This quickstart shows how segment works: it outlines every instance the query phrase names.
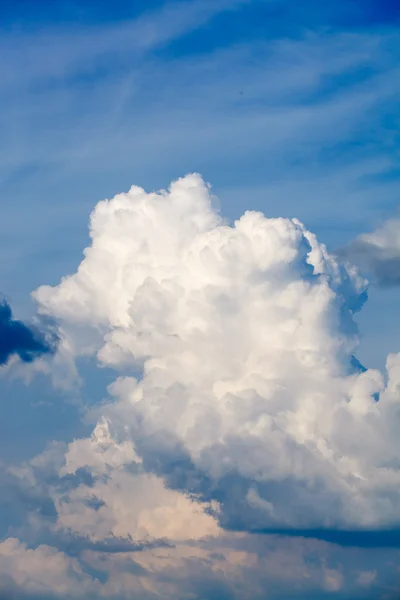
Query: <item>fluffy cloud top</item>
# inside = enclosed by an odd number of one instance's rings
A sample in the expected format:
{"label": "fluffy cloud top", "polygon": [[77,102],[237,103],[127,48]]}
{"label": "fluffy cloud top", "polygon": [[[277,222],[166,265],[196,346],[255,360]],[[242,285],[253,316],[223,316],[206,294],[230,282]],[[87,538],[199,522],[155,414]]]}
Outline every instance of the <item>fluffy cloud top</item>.
{"label": "fluffy cloud top", "polygon": [[18,355],[21,360],[25,362],[31,362],[42,355],[54,353],[57,347],[58,339],[54,332],[42,331],[33,326],[29,326],[18,320],[14,319],[10,305],[4,300],[0,300],[0,365],[5,365],[13,355]]}
{"label": "fluffy cloud top", "polygon": [[[220,506],[214,513],[224,527],[251,529],[332,528],[377,528],[400,522],[400,486],[398,424],[400,356],[388,356],[386,379],[379,371],[363,369],[354,357],[359,339],[352,315],[366,300],[366,282],[350,267],[342,265],[295,219],[269,219],[257,212],[247,212],[231,226],[223,221],[213,206],[209,189],[198,175],[190,175],[173,183],[168,191],[147,194],[140,187],[98,204],[91,217],[91,243],[76,273],[63,279],[57,287],[40,287],[35,294],[41,312],[57,318],[76,353],[95,354],[103,365],[131,371],[132,377],[118,377],[110,389],[112,400],[99,411],[99,422],[107,425],[114,458],[123,454],[125,463],[140,464],[148,486],[154,485],[151,474],[164,478],[167,486]],[[66,462],[71,473],[88,464],[89,441],[82,440],[79,452],[71,445]],[[182,509],[171,496],[171,514]],[[70,506],[60,511],[66,520]],[[130,485],[119,480],[115,489]],[[112,505],[109,493],[105,505]]]}

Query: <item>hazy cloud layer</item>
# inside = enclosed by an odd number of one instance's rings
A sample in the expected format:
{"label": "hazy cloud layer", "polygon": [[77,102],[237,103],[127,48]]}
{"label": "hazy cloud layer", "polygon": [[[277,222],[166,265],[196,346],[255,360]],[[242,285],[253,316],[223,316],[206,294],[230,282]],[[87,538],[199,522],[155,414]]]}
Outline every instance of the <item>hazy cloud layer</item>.
{"label": "hazy cloud layer", "polygon": [[[46,495],[52,498],[56,509],[50,518],[49,512],[31,511],[28,522],[0,545],[0,578],[7,598],[113,598],[130,600],[133,596],[151,600],[192,598],[197,600],[219,598],[262,600],[269,598],[330,598],[333,592],[339,597],[375,598],[378,590],[382,591],[400,557],[398,549],[345,548],[318,540],[269,535],[224,532],[212,517],[202,513],[205,507],[174,491],[165,489],[161,480],[144,474],[138,459],[134,459],[127,445],[115,442],[104,424],[97,426],[90,439],[76,440],[66,451],[64,445],[54,445],[29,463],[14,469],[14,477],[24,485],[28,497],[30,487],[44,504]],[[84,462],[93,479],[82,477],[65,481],[66,473],[73,470]],[[169,542],[154,540],[153,533],[164,532]],[[112,533],[120,531],[127,537],[118,537]],[[98,503],[90,502],[96,496]]]}

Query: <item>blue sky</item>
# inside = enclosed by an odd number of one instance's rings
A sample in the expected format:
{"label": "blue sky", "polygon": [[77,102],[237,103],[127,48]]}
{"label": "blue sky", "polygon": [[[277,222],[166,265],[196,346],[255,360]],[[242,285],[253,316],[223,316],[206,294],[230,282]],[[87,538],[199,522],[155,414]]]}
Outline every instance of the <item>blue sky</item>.
{"label": "blue sky", "polygon": [[[315,0],[182,0],[174,2],[117,0],[112,2],[18,0],[0,3],[0,132],[0,184],[3,210],[0,221],[0,289],[10,303],[17,318],[31,319],[36,309],[29,294],[41,285],[57,285],[61,278],[76,271],[88,242],[88,216],[97,202],[138,185],[150,191],[168,187],[171,181],[195,171],[211,184],[222,214],[231,222],[248,210],[260,210],[268,217],[297,217],[333,252],[398,214],[399,180],[400,4],[394,0],[339,0],[325,3]],[[4,373],[0,385],[3,408],[0,445],[3,464],[30,460],[54,440],[62,444],[91,433],[85,408],[103,402],[107,385],[116,377],[110,368],[97,369],[95,358],[78,357],[81,386],[55,386],[47,373]],[[356,319],[361,333],[360,360],[368,367],[383,369],[388,352],[399,352],[399,288],[381,289],[372,281],[367,305]],[[209,591],[195,598],[215,598]]]}

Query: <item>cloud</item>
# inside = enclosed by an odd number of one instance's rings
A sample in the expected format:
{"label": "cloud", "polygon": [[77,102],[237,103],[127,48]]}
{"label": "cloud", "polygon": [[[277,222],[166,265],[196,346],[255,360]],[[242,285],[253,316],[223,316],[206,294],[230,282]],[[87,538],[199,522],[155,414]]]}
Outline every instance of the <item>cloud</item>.
{"label": "cloud", "polygon": [[[207,505],[202,505],[177,491],[166,488],[162,479],[146,471],[134,450],[132,442],[119,443],[111,437],[107,424],[104,420],[96,426],[90,438],[73,440],[66,449],[63,445],[52,445],[47,451],[36,457],[27,465],[13,470],[16,481],[29,482],[33,490],[41,490],[41,505],[53,505],[57,520],[44,518],[39,514],[39,521],[44,532],[46,543],[55,538],[58,548],[75,547],[77,552],[90,547],[99,550],[100,545],[105,551],[131,551],[166,545],[166,540],[175,541],[190,539],[195,540],[218,534],[218,526],[215,518],[205,512]],[[33,496],[29,489],[24,494]]]}
{"label": "cloud", "polygon": [[29,548],[17,539],[9,538],[0,543],[0,594],[3,587],[5,598],[16,598],[27,597],[31,598],[56,597],[85,597],[85,593],[92,591],[96,586],[91,577],[86,573],[75,559],[71,558],[51,547],[43,545],[33,549]]}
{"label": "cloud", "polygon": [[[172,547],[145,548],[140,552],[106,552],[86,549],[81,557],[71,556],[47,544],[31,547],[15,538],[8,538],[0,547],[0,570],[3,586],[15,591],[15,597],[37,597],[39,590],[53,598],[114,598],[129,600],[133,595],[150,600],[184,598],[199,600],[218,598],[240,598],[265,599],[266,589],[270,598],[308,598],[313,597],[328,598],[334,590],[339,598],[358,597],[375,598],[378,590],[383,591],[387,585],[382,583],[382,574],[390,563],[398,562],[398,554],[394,552],[352,549],[340,550],[337,546],[316,540],[290,539],[278,536],[251,536],[228,533],[216,538],[208,538],[194,543],[184,541]],[[50,573],[42,573],[47,563],[50,567]],[[65,587],[67,580],[71,585]]]}
{"label": "cloud", "polygon": [[[160,48],[180,37],[207,24],[211,20],[225,11],[232,12],[249,3],[249,0],[220,0],[216,2],[194,0],[187,4],[178,1],[165,3],[157,9],[144,11],[137,18],[131,18],[118,22],[105,22],[85,27],[70,24],[66,27],[61,24],[56,30],[51,27],[30,28],[29,32],[22,30],[11,30],[1,39],[0,50],[10,52],[10,58],[17,69],[25,69],[22,46],[30,52],[30,58],[27,78],[22,77],[13,69],[5,68],[3,72],[6,96],[18,90],[29,88],[32,84],[67,83],[76,76],[93,76],[98,72],[99,66],[105,59],[117,72],[128,66],[131,61]],[[50,45],[55,53],[50,57],[46,51]]]}
{"label": "cloud", "polygon": [[92,539],[88,536],[82,535],[67,529],[56,532],[48,532],[46,538],[46,544],[63,552],[67,555],[81,557],[82,554],[88,551],[97,553],[114,554],[141,552],[158,548],[171,548],[172,546],[166,539],[157,539],[136,541],[130,537],[118,537],[112,536],[99,539]]}
{"label": "cloud", "polygon": [[53,330],[42,330],[33,325],[29,326],[22,322],[13,318],[12,309],[5,299],[0,301],[0,365],[5,365],[13,355],[17,355],[24,362],[29,363],[42,356],[48,354],[54,354],[58,344],[58,338],[56,334]]}
{"label": "cloud", "polygon": [[352,261],[372,277],[377,284],[383,287],[396,286],[400,284],[400,218],[393,218],[388,220],[381,226],[373,232],[360,235],[346,247],[339,251],[340,254]]}
{"label": "cloud", "polygon": [[[222,283],[206,280],[186,255],[205,232],[193,231],[193,240],[179,237],[180,219],[170,208],[140,239],[141,248],[126,257],[119,254],[119,223],[99,251],[97,233],[92,242],[97,259],[84,274],[89,290],[78,315],[82,282],[74,275],[73,315],[62,317],[62,338],[55,359],[67,384],[71,377],[68,356],[93,354],[122,375],[111,388],[107,405],[93,407],[86,419],[98,420],[91,437],[50,448],[21,471],[22,485],[6,489],[25,526],[18,530],[13,518],[11,538],[21,538],[15,558],[4,568],[15,598],[33,594],[30,575],[16,576],[21,564],[43,559],[43,546],[84,572],[86,585],[77,586],[71,574],[67,597],[143,598],[255,598],[335,595],[366,596],[374,582],[381,585],[386,562],[394,569],[400,558],[394,549],[376,552],[373,546],[382,545],[382,530],[338,531],[336,527],[359,527],[360,515],[373,513],[368,526],[379,527],[379,514],[396,521],[397,420],[395,359],[389,361],[390,378],[356,364],[357,334],[351,315],[366,300],[365,284],[351,269],[339,267],[337,287],[324,266],[318,278],[308,246],[312,237],[297,221],[268,221],[271,252],[289,245],[284,226],[302,241],[291,248],[299,259],[283,283],[281,265],[266,270],[264,291],[243,266],[253,249],[252,243],[233,260],[221,257],[227,276]],[[10,59],[2,70],[3,160],[5,194],[15,199],[3,222],[3,244],[13,259],[4,266],[8,290],[21,280],[26,289],[75,269],[77,255],[71,240],[83,235],[89,203],[136,179],[151,189],[182,171],[200,168],[218,186],[225,211],[232,216],[249,207],[261,206],[267,215],[298,216],[329,238],[367,230],[369,203],[391,204],[396,182],[381,181],[391,168],[392,135],[386,115],[394,110],[398,62],[391,29],[347,35],[334,32],[303,36],[304,14],[299,20],[278,4],[250,20],[266,23],[262,36],[284,37],[286,41],[263,43],[252,30],[218,18],[214,31],[209,21],[226,3],[204,2],[171,5],[136,21],[85,28],[43,29],[33,34],[6,33],[1,45]],[[157,309],[157,285],[139,292],[129,284],[133,272],[150,266],[139,257],[165,228],[182,243],[173,260],[189,273],[155,276],[162,305]],[[309,299],[294,280],[315,291],[325,277],[333,300],[316,323],[304,309]],[[216,308],[205,316],[212,329],[189,336],[179,320],[189,324],[193,313],[202,317],[203,306]],[[286,345],[280,342],[291,317],[308,336],[292,336]],[[228,246],[253,238],[244,226],[235,225]],[[21,232],[20,203],[32,197],[31,214]],[[307,345],[314,330],[321,361],[314,361]],[[225,223],[219,216],[209,230],[225,239]],[[123,244],[128,249],[144,220],[140,214],[132,234],[127,234]],[[43,576],[49,596],[63,596],[56,584]],[[240,45],[226,49],[232,38],[222,39],[220,31],[232,31]],[[36,360],[28,370],[46,365],[54,376],[56,364]],[[386,545],[396,545],[397,532],[393,527],[386,537]],[[207,25],[205,35],[185,37],[198,26]],[[270,536],[271,529],[289,532],[297,537]],[[330,539],[334,544],[302,539],[302,535]],[[321,31],[320,10],[313,11],[316,31]],[[292,290],[295,299],[290,307],[281,299]],[[119,267],[109,266],[115,243]],[[362,551],[343,546],[359,543],[372,547]],[[212,287],[222,290],[222,301],[208,293]],[[102,268],[117,274],[105,283]],[[199,280],[196,298],[189,271]],[[309,357],[311,367],[297,359],[301,352]],[[172,318],[163,331],[164,308]],[[156,547],[164,534],[170,547]],[[247,13],[241,12],[239,22],[250,24]],[[337,358],[330,344],[337,333]],[[236,298],[244,310],[230,310]],[[221,381],[228,391],[225,400],[220,389]],[[249,346],[260,357],[247,357]],[[206,257],[206,271],[216,274]],[[162,253],[172,245],[161,240]],[[345,209],[347,234],[340,215]],[[132,326],[128,313],[141,321]],[[24,278],[15,276],[23,264]],[[231,265],[243,269],[236,276]]]}
{"label": "cloud", "polygon": [[[91,243],[78,270],[55,287],[42,286],[34,294],[42,313],[57,318],[79,352],[94,352],[101,364],[141,375],[118,378],[110,387],[111,400],[98,411],[99,423],[110,433],[113,463],[127,452],[143,471],[142,477],[162,478],[171,491],[182,492],[212,507],[210,512],[223,528],[253,531],[369,530],[394,526],[400,523],[397,415],[400,355],[388,356],[387,375],[363,368],[355,358],[359,334],[352,316],[366,301],[366,283],[351,266],[342,265],[297,219],[268,219],[258,212],[247,212],[231,226],[215,210],[209,188],[197,174],[173,182],[168,191],[147,194],[139,187],[99,203],[91,215]],[[73,470],[88,463],[82,461],[90,441],[70,448],[67,462]],[[59,511],[70,524],[79,512],[68,503]],[[110,511],[112,491],[107,498],[97,489],[95,496],[106,503],[95,514]]]}

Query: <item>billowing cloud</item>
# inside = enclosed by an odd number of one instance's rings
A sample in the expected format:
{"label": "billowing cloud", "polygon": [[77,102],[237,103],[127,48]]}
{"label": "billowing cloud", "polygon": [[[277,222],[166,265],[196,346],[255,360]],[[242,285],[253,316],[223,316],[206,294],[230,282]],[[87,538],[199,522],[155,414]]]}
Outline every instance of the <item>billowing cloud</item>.
{"label": "billowing cloud", "polygon": [[17,320],[13,318],[12,309],[5,299],[0,300],[0,365],[5,365],[12,356],[17,355],[23,361],[28,363],[46,354],[53,354],[57,348],[58,340],[57,336],[54,331],[44,331],[33,325],[29,326],[21,321]]}
{"label": "billowing cloud", "polygon": [[372,276],[374,280],[378,285],[386,287],[391,286],[396,286],[400,284],[400,218],[394,218],[388,220],[380,227],[373,232],[360,235],[356,239],[340,252],[344,256],[351,260],[367,273]]}
{"label": "billowing cloud", "polygon": [[[353,268],[339,263],[297,219],[269,219],[260,213],[247,212],[231,226],[215,211],[209,189],[198,175],[190,175],[173,183],[168,191],[147,194],[139,187],[98,204],[91,217],[91,243],[76,274],[64,278],[57,287],[41,286],[35,294],[40,311],[60,321],[63,333],[78,353],[96,354],[100,363],[132,375],[118,377],[110,387],[110,401],[99,409],[96,439],[103,427],[107,439],[100,454],[89,439],[74,442],[68,449],[60,475],[74,474],[79,468],[106,469],[107,484],[99,479],[91,490],[93,506],[88,505],[84,490],[78,488],[67,498],[55,499],[61,527],[84,529],[85,535],[130,535],[133,522],[143,535],[154,535],[150,525],[158,521],[170,524],[169,538],[183,539],[178,520],[192,513],[197,502],[216,524],[209,527],[255,531],[289,531],[373,529],[400,525],[399,412],[400,355],[389,355],[386,374],[363,368],[355,358],[359,338],[352,314],[366,301],[366,283]],[[149,490],[145,498],[167,494],[160,509],[149,506],[146,518],[136,487]],[[120,506],[122,495],[137,498],[137,508]],[[129,463],[135,471],[136,485],[127,474]]]}

